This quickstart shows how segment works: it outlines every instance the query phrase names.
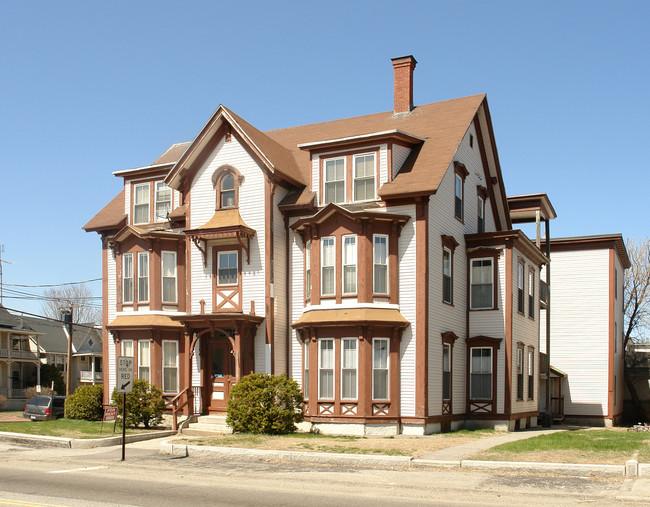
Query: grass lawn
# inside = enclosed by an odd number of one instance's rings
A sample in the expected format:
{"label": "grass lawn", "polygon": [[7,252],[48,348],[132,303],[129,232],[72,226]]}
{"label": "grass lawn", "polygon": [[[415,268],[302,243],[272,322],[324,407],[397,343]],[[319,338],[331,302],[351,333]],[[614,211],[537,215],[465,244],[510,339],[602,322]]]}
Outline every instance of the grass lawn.
{"label": "grass lawn", "polygon": [[471,459],[503,461],[552,462],[598,464],[624,464],[626,460],[636,458],[641,463],[650,463],[650,433],[640,432],[629,432],[622,428],[611,428],[607,429],[566,431],[549,434],[500,445],[472,456]]}
{"label": "grass lawn", "polygon": [[404,436],[376,437],[338,436],[320,435],[308,433],[298,433],[290,435],[260,435],[242,434],[202,437],[194,437],[184,436],[173,441],[176,443],[224,447],[236,447],[260,449],[317,452],[364,454],[377,454],[399,456],[411,456],[418,457],[443,448],[459,445],[478,439],[498,435],[494,430],[464,431],[416,437]]}
{"label": "grass lawn", "polygon": [[[61,418],[61,419],[50,421],[42,421],[34,422],[27,420],[23,422],[8,422],[0,423],[0,432],[5,432],[22,433],[36,435],[54,436],[70,438],[97,438],[113,436],[113,423],[104,423],[102,432],[102,421],[91,421],[67,419]],[[149,432],[153,430],[127,428],[127,434]],[[115,437],[121,435],[121,428],[118,424],[116,427]]]}

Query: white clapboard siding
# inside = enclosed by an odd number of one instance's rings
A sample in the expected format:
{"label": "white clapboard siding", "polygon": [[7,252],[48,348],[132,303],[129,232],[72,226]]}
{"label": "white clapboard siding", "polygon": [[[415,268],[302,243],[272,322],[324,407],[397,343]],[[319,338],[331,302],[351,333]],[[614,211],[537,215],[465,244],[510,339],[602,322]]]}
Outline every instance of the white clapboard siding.
{"label": "white clapboard siding", "polygon": [[618,254],[615,257],[615,269],[617,274],[615,279],[618,285],[615,294],[614,308],[615,334],[614,338],[615,342],[614,350],[615,384],[614,407],[614,415],[621,413],[623,411],[624,361],[623,335],[624,333],[624,318],[623,307],[624,293],[623,286],[624,272]]}
{"label": "white clapboard siding", "polygon": [[124,186],[124,212],[129,217],[127,221],[128,224],[132,223],[131,218],[131,181],[125,181]]}
{"label": "white clapboard siding", "polygon": [[397,144],[392,144],[392,178],[394,179],[397,174],[411,151],[411,148],[407,147]]}
{"label": "white clapboard siding", "polygon": [[109,392],[112,393],[116,385],[116,372],[117,368],[116,363],[116,352],[115,339],[112,333],[108,332],[108,365],[104,365],[104,371],[108,368]]}
{"label": "white clapboard siding", "polygon": [[[304,310],[304,245],[301,238],[292,231],[289,232],[290,246],[290,267],[289,271],[291,292],[291,300],[289,320],[289,325],[299,319]],[[292,328],[290,328],[291,360],[291,376],[304,388],[303,384],[302,361],[302,345],[298,338],[298,333]],[[295,217],[292,222],[296,221]]]}
{"label": "white clapboard siding", "polygon": [[210,246],[214,242],[208,242],[207,266],[204,266],[203,255],[194,243],[190,242],[190,251],[191,263],[190,267],[191,273],[191,311],[194,315],[200,313],[200,301],[205,300],[205,311],[209,313],[213,307],[212,281],[213,259]]}
{"label": "white clapboard siding", "polygon": [[607,415],[608,409],[609,301],[609,249],[552,252],[551,284],[552,288],[551,351],[551,364],[566,373],[569,386],[563,393],[565,397],[565,415],[585,415],[600,416]]}
{"label": "white clapboard siding", "polygon": [[388,152],[386,143],[380,146],[379,159],[379,187],[388,181]]}
{"label": "white clapboard siding", "polygon": [[400,416],[415,416],[415,371],[416,367],[415,360],[416,349],[415,336],[416,310],[416,248],[415,225],[415,206],[411,205],[388,207],[386,212],[407,215],[412,217],[403,228],[399,239],[398,254],[399,271],[398,275],[399,285],[399,306],[401,314],[411,323],[403,332],[400,349],[401,364],[400,369]]}
{"label": "white clapboard siding", "polygon": [[284,218],[278,206],[281,201],[287,194],[287,190],[281,187],[277,187],[274,194],[273,229],[273,252],[274,286],[273,291],[275,308],[274,317],[274,346],[275,374],[289,373],[287,362],[287,333],[288,329],[287,300],[288,296],[287,291],[287,231],[284,224]]}

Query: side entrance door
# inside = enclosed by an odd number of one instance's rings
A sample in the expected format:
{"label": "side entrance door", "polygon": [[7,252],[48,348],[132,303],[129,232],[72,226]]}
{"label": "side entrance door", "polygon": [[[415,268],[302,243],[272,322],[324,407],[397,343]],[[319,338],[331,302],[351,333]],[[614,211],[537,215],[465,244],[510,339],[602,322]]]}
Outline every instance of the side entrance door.
{"label": "side entrance door", "polygon": [[210,375],[210,384],[209,388],[211,391],[209,407],[210,412],[225,412],[231,386],[234,379],[234,358],[230,341],[225,338],[218,338],[210,341],[210,355],[209,359]]}

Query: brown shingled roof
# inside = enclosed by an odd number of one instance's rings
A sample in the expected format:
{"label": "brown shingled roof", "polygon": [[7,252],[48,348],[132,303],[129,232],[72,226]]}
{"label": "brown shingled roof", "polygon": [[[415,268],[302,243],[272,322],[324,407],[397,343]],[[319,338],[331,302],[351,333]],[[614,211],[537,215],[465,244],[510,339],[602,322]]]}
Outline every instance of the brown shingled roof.
{"label": "brown shingled roof", "polygon": [[187,149],[191,143],[189,142],[185,142],[181,143],[176,143],[171,146],[160,156],[150,165],[157,165],[169,163],[174,163],[178,161],[182,155]]}
{"label": "brown shingled roof", "polygon": [[101,210],[86,224],[82,227],[86,232],[99,231],[105,229],[117,228],[128,217],[124,212],[124,190],[122,190]]}

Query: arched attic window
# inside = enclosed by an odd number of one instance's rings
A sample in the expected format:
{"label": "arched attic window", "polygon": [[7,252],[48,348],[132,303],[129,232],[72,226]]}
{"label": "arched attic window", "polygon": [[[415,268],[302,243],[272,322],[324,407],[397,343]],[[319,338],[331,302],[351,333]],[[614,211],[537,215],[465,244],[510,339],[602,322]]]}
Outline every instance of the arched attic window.
{"label": "arched attic window", "polygon": [[238,207],[239,188],[244,178],[235,167],[228,165],[222,165],[214,173],[212,177],[212,182],[216,192],[216,209],[221,209],[234,208]]}

